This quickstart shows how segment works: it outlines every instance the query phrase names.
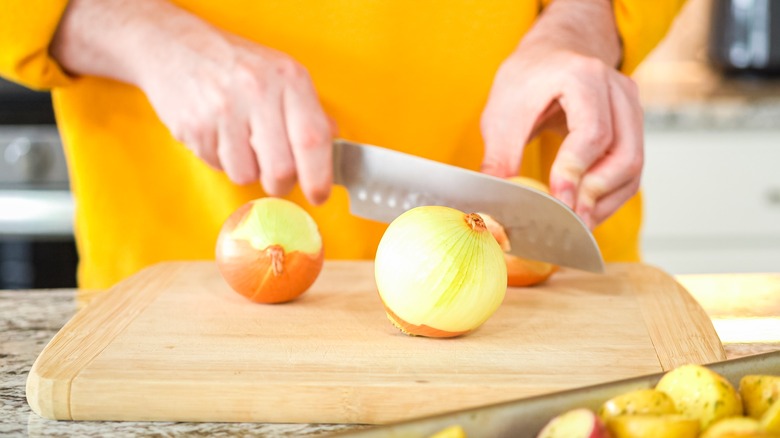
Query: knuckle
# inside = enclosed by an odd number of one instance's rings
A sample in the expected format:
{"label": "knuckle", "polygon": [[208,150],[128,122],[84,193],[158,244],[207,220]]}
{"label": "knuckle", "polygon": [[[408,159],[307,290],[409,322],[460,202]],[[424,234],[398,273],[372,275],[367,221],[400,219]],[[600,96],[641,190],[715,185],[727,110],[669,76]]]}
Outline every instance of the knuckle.
{"label": "knuckle", "polygon": [[242,65],[238,67],[237,66],[235,74],[236,82],[240,89],[244,90],[248,93],[261,96],[265,95],[269,87],[269,82],[267,78],[262,75],[258,74],[251,67],[244,65]]}
{"label": "knuckle", "polygon": [[636,81],[629,77],[622,74],[619,74],[622,79],[623,85],[626,93],[630,97],[634,99],[638,99],[640,94],[639,86]]}
{"label": "knuckle", "polygon": [[268,95],[271,88],[270,80],[266,77],[258,75],[254,75],[251,77],[246,79],[246,83],[245,85],[247,92],[256,96],[257,96],[261,99]]}
{"label": "knuckle", "polygon": [[308,79],[308,73],[303,66],[292,59],[287,58],[278,61],[276,67],[276,73],[285,79],[294,80],[299,80]]}
{"label": "knuckle", "polygon": [[639,153],[634,156],[626,165],[626,169],[629,174],[633,176],[637,176],[641,174],[644,166],[644,158],[643,154]]}
{"label": "knuckle", "polygon": [[299,141],[298,141],[300,149],[305,153],[314,151],[326,146],[329,144],[329,140],[325,130],[312,126],[303,129],[300,135]]}
{"label": "knuckle", "polygon": [[556,188],[562,189],[566,186],[571,187],[576,187],[588,167],[574,154],[561,151],[553,165],[551,172],[551,185],[555,179]]}
{"label": "knuckle", "polygon": [[591,210],[598,200],[603,197],[609,192],[605,182],[601,178],[593,177],[591,178],[584,178],[580,187],[578,204],[582,207]]}
{"label": "knuckle", "polygon": [[585,137],[591,142],[598,145],[605,146],[611,144],[613,137],[613,133],[606,119],[600,118],[585,128]]}
{"label": "knuckle", "polygon": [[229,97],[224,93],[215,93],[211,100],[212,112],[215,116],[219,116],[230,115],[231,107],[231,103]]}
{"label": "knuckle", "polygon": [[583,75],[596,76],[605,75],[608,69],[605,63],[598,59],[593,57],[579,55],[577,56],[573,56],[570,62],[572,67],[571,74],[579,76]]}

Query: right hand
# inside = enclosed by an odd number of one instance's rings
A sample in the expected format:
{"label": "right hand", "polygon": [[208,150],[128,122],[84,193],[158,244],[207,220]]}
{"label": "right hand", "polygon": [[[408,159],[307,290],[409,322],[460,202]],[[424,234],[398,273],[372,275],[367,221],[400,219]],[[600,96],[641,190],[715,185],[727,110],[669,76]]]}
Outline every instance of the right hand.
{"label": "right hand", "polygon": [[157,64],[141,75],[140,85],[162,121],[176,138],[212,167],[225,172],[230,180],[238,184],[248,184],[259,180],[268,195],[279,196],[287,194],[297,181],[308,200],[316,205],[327,200],[332,182],[332,140],[335,130],[319,103],[313,84],[305,68],[285,54],[232,35],[222,34],[222,38],[199,41],[198,35],[174,52],[163,48],[156,57]]}
{"label": "right hand", "polygon": [[269,195],[280,196],[289,192],[297,180],[310,203],[323,203],[329,195],[332,182],[332,156],[331,143],[335,130],[319,103],[311,80],[305,69],[288,55],[222,31],[187,11],[166,0],[70,0],[50,45],[50,53],[70,74],[83,74],[109,78],[135,85],[144,91],[158,115],[174,136],[212,167],[222,170],[237,184],[248,184],[259,180]]}

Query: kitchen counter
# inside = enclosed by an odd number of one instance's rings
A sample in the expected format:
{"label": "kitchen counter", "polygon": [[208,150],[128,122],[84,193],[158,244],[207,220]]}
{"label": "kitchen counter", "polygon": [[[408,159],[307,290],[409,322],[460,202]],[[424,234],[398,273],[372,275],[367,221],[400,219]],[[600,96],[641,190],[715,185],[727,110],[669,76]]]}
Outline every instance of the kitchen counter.
{"label": "kitchen counter", "polygon": [[748,76],[726,76],[712,68],[709,64],[699,61],[652,62],[645,65],[633,76],[638,85],[644,113],[645,128],[649,131],[666,130],[777,130],[780,117],[780,78]]}
{"label": "kitchen counter", "polygon": [[[166,436],[186,435],[191,436],[322,436],[359,427],[347,425],[292,425],[288,424],[125,422],[74,422],[46,420],[31,412],[25,397],[25,385],[27,374],[35,359],[55,334],[96,292],[63,289],[59,290],[0,291],[0,436],[110,436],[137,435]],[[734,274],[686,275],[676,277],[702,305],[712,320],[730,359],[780,349],[780,274]]]}
{"label": "kitchen counter", "polygon": [[710,33],[710,22],[713,0],[687,0],[666,36],[633,73],[632,78],[637,82],[644,111],[645,129],[649,131],[691,130],[746,131],[777,130],[780,117],[780,77],[769,77],[724,75],[713,67],[709,61],[708,49]]}

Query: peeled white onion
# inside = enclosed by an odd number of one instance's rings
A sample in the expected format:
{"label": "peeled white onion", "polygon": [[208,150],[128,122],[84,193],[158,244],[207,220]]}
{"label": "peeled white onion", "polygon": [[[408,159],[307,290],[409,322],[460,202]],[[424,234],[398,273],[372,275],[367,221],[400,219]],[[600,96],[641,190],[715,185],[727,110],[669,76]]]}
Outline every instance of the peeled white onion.
{"label": "peeled white onion", "polygon": [[390,321],[406,334],[433,337],[450,337],[465,334],[477,328],[491,317],[503,301],[507,286],[507,274],[503,251],[486,227],[481,217],[475,213],[467,214],[455,209],[439,206],[422,206],[407,211],[391,223],[380,241],[375,260],[375,277],[379,293]]}

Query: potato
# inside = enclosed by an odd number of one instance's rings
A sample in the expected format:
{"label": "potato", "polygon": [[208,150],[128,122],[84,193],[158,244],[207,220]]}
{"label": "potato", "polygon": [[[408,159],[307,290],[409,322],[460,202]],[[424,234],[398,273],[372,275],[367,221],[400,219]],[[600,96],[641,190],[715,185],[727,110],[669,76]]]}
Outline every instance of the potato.
{"label": "potato", "polygon": [[739,394],[726,378],[703,366],[691,364],[680,366],[664,374],[654,389],[667,393],[674,400],[677,411],[688,418],[694,418],[699,420],[701,430],[706,429],[709,425],[722,418],[734,416],[741,416],[743,412],[742,402]]}
{"label": "potato", "polygon": [[762,429],[768,432],[771,432],[780,435],[780,399],[777,400],[765,411],[761,417],[760,422]]}
{"label": "potato", "polygon": [[608,400],[599,408],[598,415],[606,422],[610,418],[621,415],[644,414],[662,415],[663,414],[673,414],[677,413],[674,402],[670,396],[663,392],[653,389],[640,389],[619,395]]}
{"label": "potato", "polygon": [[623,415],[610,418],[607,423],[607,428],[614,438],[693,438],[697,437],[700,429],[698,420],[681,415],[675,414],[667,415]]}
{"label": "potato", "polygon": [[733,434],[746,434],[761,431],[761,426],[758,420],[748,417],[731,417],[721,419],[715,422],[701,434],[701,438],[721,438],[726,435]]}
{"label": "potato", "polygon": [[746,375],[740,380],[739,391],[741,395],[746,415],[758,419],[775,401],[780,400],[780,376],[764,375]]}
{"label": "potato", "polygon": [[584,408],[578,408],[563,413],[555,417],[547,423],[537,436],[537,438],[610,438],[605,426],[599,417],[591,410]]}
{"label": "potato", "polygon": [[454,425],[441,430],[428,438],[467,438],[466,433],[460,425]]}

